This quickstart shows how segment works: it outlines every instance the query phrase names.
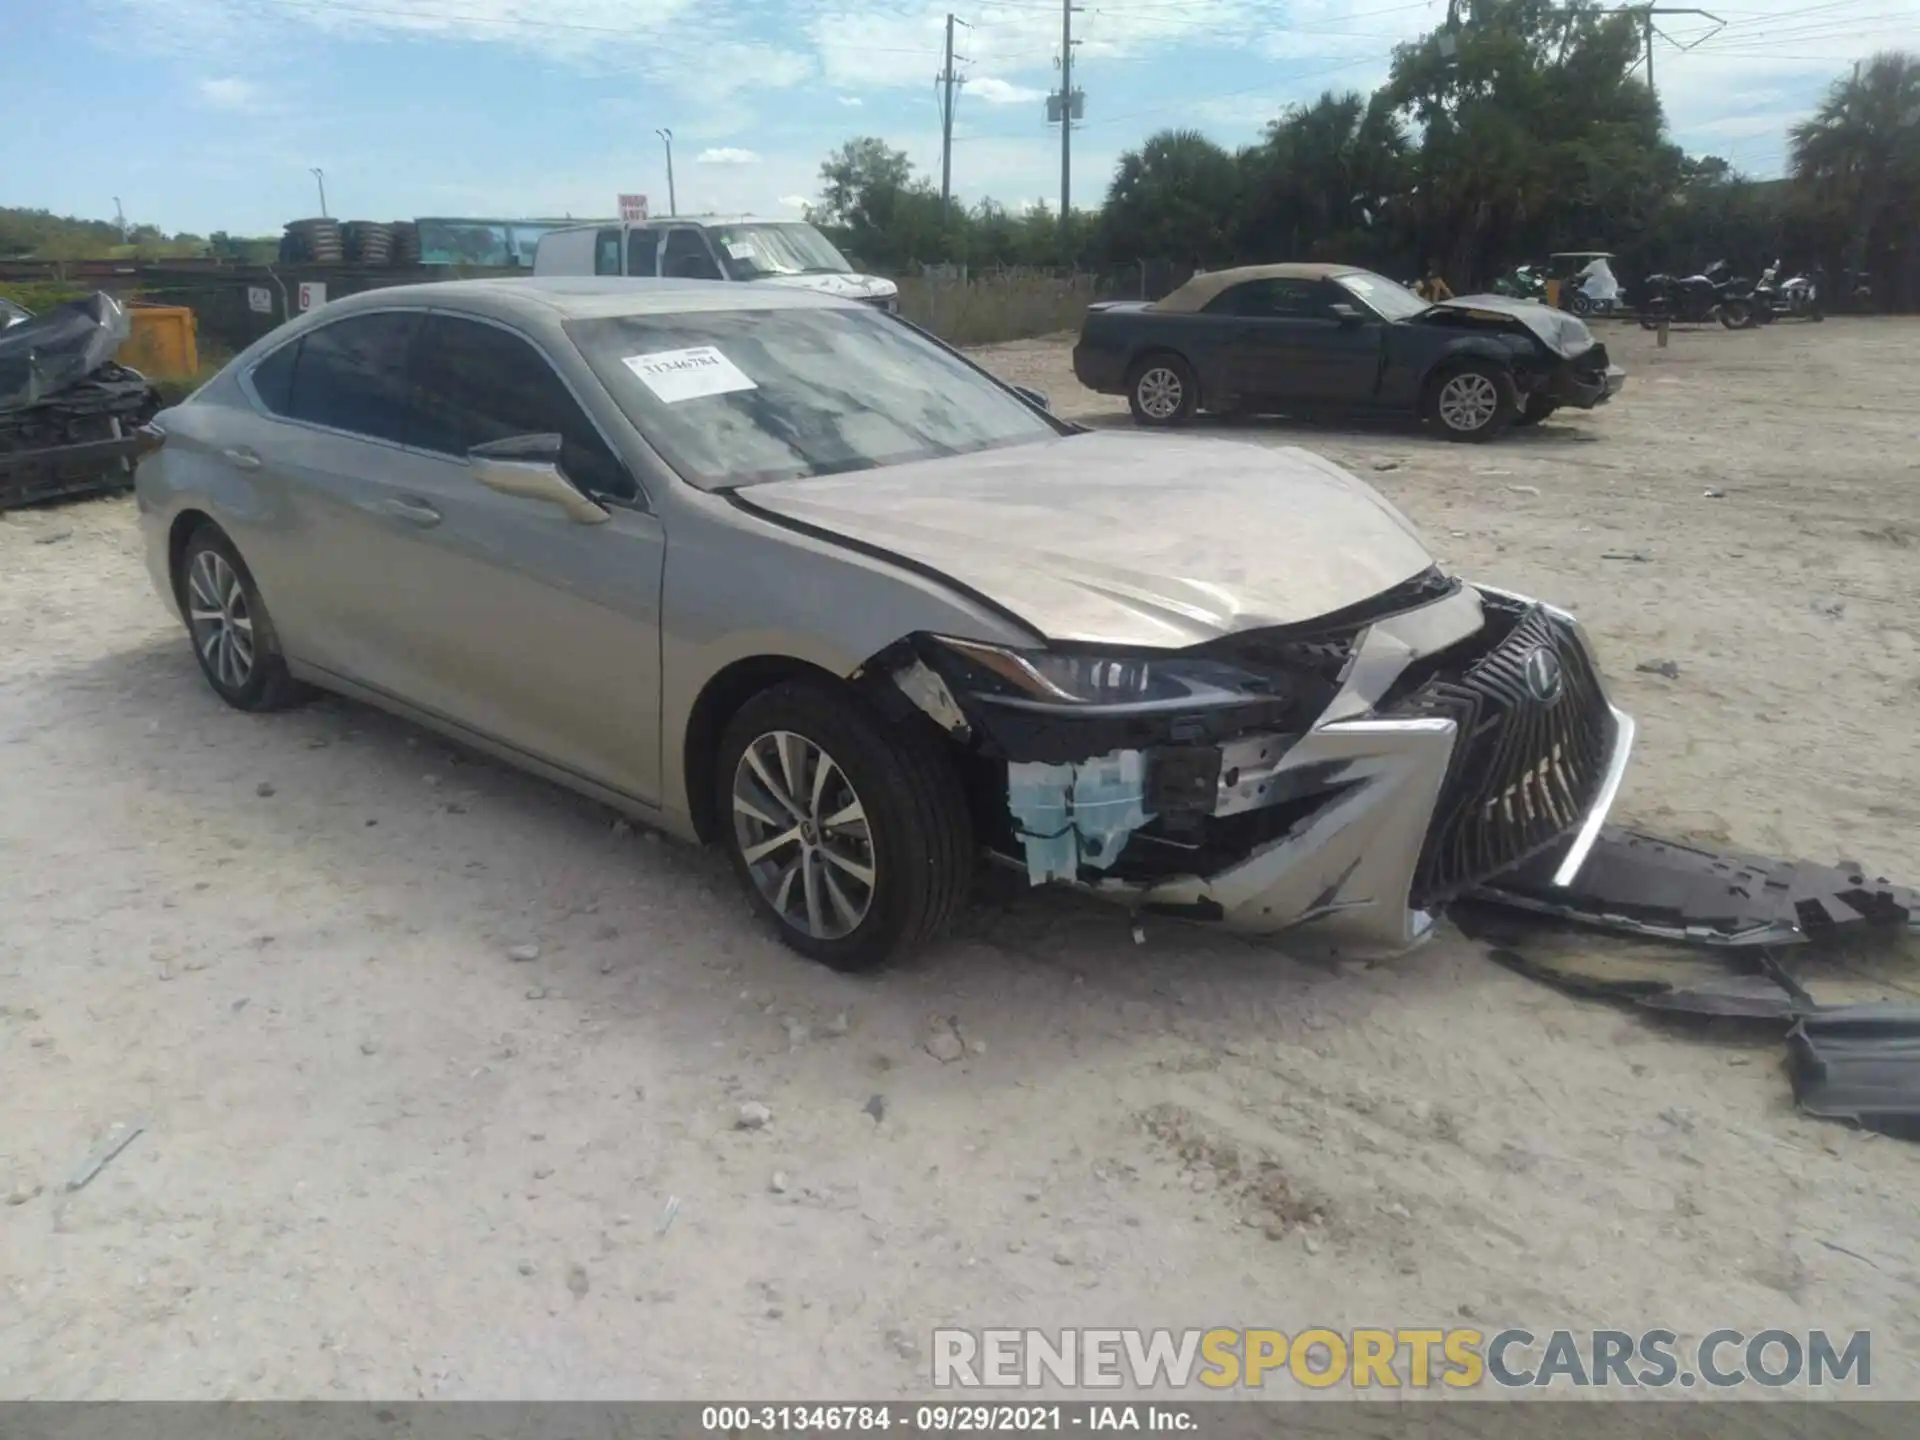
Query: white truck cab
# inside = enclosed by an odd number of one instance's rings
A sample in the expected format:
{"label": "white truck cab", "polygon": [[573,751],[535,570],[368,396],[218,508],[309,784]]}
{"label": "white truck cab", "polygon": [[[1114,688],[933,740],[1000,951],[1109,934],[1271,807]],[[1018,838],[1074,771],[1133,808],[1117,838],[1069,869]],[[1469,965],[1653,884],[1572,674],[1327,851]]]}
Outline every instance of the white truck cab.
{"label": "white truck cab", "polygon": [[675,216],[638,221],[589,224],[552,230],[539,239],[534,265],[535,276],[590,275],[725,280],[790,286],[863,301],[897,313],[898,287],[890,280],[855,272],[847,260],[817,228],[803,221],[757,219],[753,217]]}

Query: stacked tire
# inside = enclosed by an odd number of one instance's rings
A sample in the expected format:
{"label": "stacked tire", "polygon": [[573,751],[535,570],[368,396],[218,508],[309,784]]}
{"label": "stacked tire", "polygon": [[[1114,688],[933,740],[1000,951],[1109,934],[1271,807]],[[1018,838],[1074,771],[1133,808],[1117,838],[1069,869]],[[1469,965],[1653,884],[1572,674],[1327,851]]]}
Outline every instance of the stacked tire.
{"label": "stacked tire", "polygon": [[392,244],[392,227],[385,223],[362,221],[348,221],[343,228],[343,258],[349,264],[383,268],[391,264]]}
{"label": "stacked tire", "polygon": [[282,250],[284,258],[291,263],[341,264],[345,257],[344,237],[339,221],[323,217],[293,221],[288,224]]}
{"label": "stacked tire", "polygon": [[398,267],[417,267],[420,263],[420,245],[417,225],[411,221],[396,221],[391,226],[391,265]]}

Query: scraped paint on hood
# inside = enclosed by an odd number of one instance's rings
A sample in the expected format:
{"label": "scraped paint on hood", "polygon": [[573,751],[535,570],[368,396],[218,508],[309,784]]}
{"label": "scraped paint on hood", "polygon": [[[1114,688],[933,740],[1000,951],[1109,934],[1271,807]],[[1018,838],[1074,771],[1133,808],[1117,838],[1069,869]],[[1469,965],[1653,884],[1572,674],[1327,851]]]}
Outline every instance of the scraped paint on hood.
{"label": "scraped paint on hood", "polygon": [[1374,489],[1315,453],[1221,438],[1095,433],[969,455],[838,475],[759,483],[735,492],[742,506],[837,535],[933,570],[987,597],[1050,640],[1183,648],[1241,630],[1302,623],[1370,598],[1429,569],[1434,560],[1414,527]]}
{"label": "scraped paint on hood", "polygon": [[752,283],[777,285],[806,290],[839,298],[861,300],[885,299],[897,294],[897,285],[891,280],[853,272],[832,272],[765,277]]}

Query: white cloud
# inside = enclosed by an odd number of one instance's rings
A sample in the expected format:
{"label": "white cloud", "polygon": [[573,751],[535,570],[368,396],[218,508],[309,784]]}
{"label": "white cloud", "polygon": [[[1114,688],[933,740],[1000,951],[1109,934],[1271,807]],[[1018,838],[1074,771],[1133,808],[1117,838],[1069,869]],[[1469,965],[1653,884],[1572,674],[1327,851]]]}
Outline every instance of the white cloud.
{"label": "white cloud", "polygon": [[837,97],[839,105],[850,107],[863,107],[864,101],[857,96],[842,95]]}
{"label": "white cloud", "polygon": [[759,154],[750,150],[733,147],[715,147],[701,151],[695,158],[696,164],[733,166],[754,165],[760,163],[761,158]]}
{"label": "white cloud", "polygon": [[781,197],[778,203],[785,208],[803,210],[812,203],[807,196],[796,194],[790,194]]}
{"label": "white cloud", "polygon": [[214,108],[245,111],[257,108],[261,99],[260,88],[252,82],[238,77],[220,77],[201,80],[198,89],[201,102]]}
{"label": "white cloud", "polygon": [[1044,99],[1047,92],[1037,89],[1019,86],[997,77],[981,76],[966,80],[963,87],[966,94],[990,104],[1023,104],[1036,102]]}

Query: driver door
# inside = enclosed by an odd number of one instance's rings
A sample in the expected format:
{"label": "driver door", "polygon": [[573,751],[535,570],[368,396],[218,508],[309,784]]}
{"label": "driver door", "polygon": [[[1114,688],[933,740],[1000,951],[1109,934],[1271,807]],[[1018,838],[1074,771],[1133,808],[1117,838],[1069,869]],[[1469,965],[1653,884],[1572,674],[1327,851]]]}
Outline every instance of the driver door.
{"label": "driver door", "polygon": [[722,280],[726,277],[711,249],[703,230],[692,226],[676,226],[667,230],[660,252],[660,273],[662,277],[703,280]]}
{"label": "driver door", "polygon": [[[1328,282],[1308,279],[1272,278],[1246,281],[1223,292],[1207,307],[1209,314],[1220,308],[1230,317],[1229,371],[1235,393],[1281,401],[1354,404],[1372,401],[1379,379],[1382,325],[1377,318]],[[1360,324],[1341,321],[1330,307],[1342,298],[1364,315]]]}

